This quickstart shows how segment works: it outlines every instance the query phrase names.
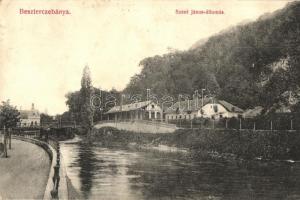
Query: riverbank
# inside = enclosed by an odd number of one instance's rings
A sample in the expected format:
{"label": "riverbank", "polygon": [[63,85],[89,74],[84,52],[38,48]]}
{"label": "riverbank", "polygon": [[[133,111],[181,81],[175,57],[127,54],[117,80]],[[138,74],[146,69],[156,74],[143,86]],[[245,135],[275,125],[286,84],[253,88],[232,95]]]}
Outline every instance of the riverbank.
{"label": "riverbank", "polygon": [[12,139],[12,149],[8,151],[8,158],[0,158],[0,199],[43,199],[44,194],[48,178],[51,163],[48,154],[40,147],[36,145],[18,140]]}
{"label": "riverbank", "polygon": [[120,122],[116,123],[115,121],[102,121],[98,123],[94,126],[95,128],[99,129],[103,127],[112,127],[121,130],[133,132],[137,133],[142,132],[154,134],[163,132],[164,133],[172,133],[176,130],[178,129],[175,124],[170,124],[156,121],[142,120],[136,120],[134,121]]}
{"label": "riverbank", "polygon": [[133,145],[138,147],[143,145],[119,143],[114,143],[115,147],[109,144],[105,145],[97,136],[92,136],[90,141],[86,138],[81,136],[69,141],[61,142],[61,150],[66,166],[68,175],[75,189],[74,194],[78,193],[84,197],[80,199],[125,199],[236,199],[251,200],[255,199],[260,200],[273,199],[277,200],[286,199],[299,199],[300,195],[299,187],[300,183],[300,162],[291,163],[276,161],[266,161],[244,160],[241,162],[238,160],[231,161],[219,159],[194,159],[191,155],[190,151],[186,154],[158,150],[146,149],[134,149],[137,147],[127,147]]}
{"label": "riverbank", "polygon": [[127,131],[123,131],[110,127],[101,127],[103,128],[93,130],[93,135],[91,140],[100,142],[104,145],[128,145],[133,144],[142,148],[146,148],[159,147],[161,144],[171,148],[186,149],[195,157],[199,156],[202,157],[208,156],[216,158],[221,157],[226,157],[226,159],[237,159],[260,160],[300,160],[300,134],[295,131],[263,131],[241,130],[228,130],[206,129],[181,129],[177,130],[173,133],[150,134],[146,133],[139,133]]}

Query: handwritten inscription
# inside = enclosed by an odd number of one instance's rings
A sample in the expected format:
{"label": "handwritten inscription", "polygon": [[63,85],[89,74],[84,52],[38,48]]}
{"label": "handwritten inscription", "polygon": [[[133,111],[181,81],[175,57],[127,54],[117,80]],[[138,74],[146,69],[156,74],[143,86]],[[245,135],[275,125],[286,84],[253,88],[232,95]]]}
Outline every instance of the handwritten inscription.
{"label": "handwritten inscription", "polygon": [[176,9],[175,12],[176,14],[181,15],[199,15],[208,14],[212,14],[221,15],[226,13],[222,10],[213,10],[209,9],[203,10],[185,9]]}

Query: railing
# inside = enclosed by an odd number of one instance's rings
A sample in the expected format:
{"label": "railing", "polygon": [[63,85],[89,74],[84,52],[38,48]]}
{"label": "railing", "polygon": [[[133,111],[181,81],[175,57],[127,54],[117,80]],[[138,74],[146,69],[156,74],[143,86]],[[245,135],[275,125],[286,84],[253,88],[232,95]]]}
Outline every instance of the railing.
{"label": "railing", "polygon": [[58,190],[60,181],[60,177],[59,173],[60,169],[60,149],[59,142],[54,140],[50,139],[48,143],[49,144],[56,150],[56,156],[57,154],[56,161],[56,165],[52,168],[54,168],[54,174],[52,178],[53,184],[53,188],[51,192],[51,196],[53,199],[57,199],[58,197]]}
{"label": "railing", "polygon": [[[56,160],[57,161],[53,160],[55,157],[52,156],[52,163],[53,163],[52,165],[54,172],[52,177],[53,187],[51,191],[50,192],[52,199],[58,199],[58,194],[60,182],[60,173],[59,175],[60,167],[60,162],[61,164],[60,155],[60,145],[58,140],[57,140],[53,137],[49,136],[49,131],[47,130],[43,130],[42,128],[39,133],[38,139],[50,145],[56,152]],[[56,161],[56,164],[55,163]]]}

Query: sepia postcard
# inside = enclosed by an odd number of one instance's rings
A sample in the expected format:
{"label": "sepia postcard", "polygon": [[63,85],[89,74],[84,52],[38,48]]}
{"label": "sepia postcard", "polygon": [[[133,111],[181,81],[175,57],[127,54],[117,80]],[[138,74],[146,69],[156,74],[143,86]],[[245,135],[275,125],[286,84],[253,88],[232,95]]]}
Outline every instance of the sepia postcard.
{"label": "sepia postcard", "polygon": [[300,200],[300,1],[290,0],[91,0],[0,0],[0,200],[13,199],[49,199],[143,200]]}

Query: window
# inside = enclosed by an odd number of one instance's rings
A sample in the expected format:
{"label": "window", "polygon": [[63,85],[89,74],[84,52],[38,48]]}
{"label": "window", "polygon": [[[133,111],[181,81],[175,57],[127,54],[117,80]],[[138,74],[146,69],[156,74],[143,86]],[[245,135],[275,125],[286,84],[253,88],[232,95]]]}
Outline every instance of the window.
{"label": "window", "polygon": [[221,113],[219,117],[222,118],[223,118],[223,115]]}
{"label": "window", "polygon": [[154,107],[156,106],[152,105],[152,109],[156,108]]}

